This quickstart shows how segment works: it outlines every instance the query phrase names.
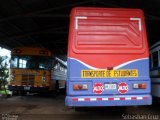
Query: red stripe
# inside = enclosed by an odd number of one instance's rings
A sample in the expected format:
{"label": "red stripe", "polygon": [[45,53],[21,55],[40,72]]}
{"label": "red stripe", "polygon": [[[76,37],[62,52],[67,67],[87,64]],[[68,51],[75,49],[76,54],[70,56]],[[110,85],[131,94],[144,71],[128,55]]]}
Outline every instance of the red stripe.
{"label": "red stripe", "polygon": [[78,101],[78,98],[72,98],[72,101]]}
{"label": "red stripe", "polygon": [[102,101],[102,98],[96,98],[97,101]]}
{"label": "red stripe", "polygon": [[[84,101],[91,101],[91,98],[84,98]],[[137,97],[131,97],[131,100],[137,100]],[[78,101],[78,98],[72,98],[72,101]],[[126,98],[124,97],[120,97],[120,100],[126,100]],[[96,98],[97,101],[102,101],[102,98]],[[113,100],[115,99],[113,98],[108,98],[108,100],[112,101]],[[149,97],[143,97],[143,100],[147,99]],[[38,86],[37,85],[37,87],[38,87]]]}
{"label": "red stripe", "polygon": [[90,101],[90,98],[86,98],[83,100],[87,101]]}
{"label": "red stripe", "polygon": [[114,100],[114,98],[108,98],[108,100]]}
{"label": "red stripe", "polygon": [[131,100],[137,100],[137,97],[131,97]]}
{"label": "red stripe", "polygon": [[149,97],[143,97],[144,100],[148,98]]}
{"label": "red stripe", "polygon": [[125,97],[121,97],[120,100],[125,100]]}

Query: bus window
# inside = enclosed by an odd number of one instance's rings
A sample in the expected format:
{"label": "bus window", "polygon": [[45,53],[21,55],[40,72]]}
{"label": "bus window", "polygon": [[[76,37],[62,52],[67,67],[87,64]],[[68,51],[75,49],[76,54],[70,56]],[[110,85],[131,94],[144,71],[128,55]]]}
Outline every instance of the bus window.
{"label": "bus window", "polygon": [[39,58],[38,63],[39,66],[37,67],[40,69],[45,69],[46,70],[51,69],[51,61],[52,63],[51,59],[46,58],[48,59],[44,58]]}
{"label": "bus window", "polygon": [[18,58],[13,57],[11,60],[11,68],[17,68],[18,66],[17,62],[18,64]]}
{"label": "bus window", "polygon": [[22,56],[24,57],[18,56],[13,56],[11,59],[11,68],[21,68],[36,69],[43,69],[47,70],[50,69],[51,61],[51,59],[44,57],[29,56]]}
{"label": "bus window", "polygon": [[157,51],[152,54],[153,58],[153,68],[158,67],[158,63],[159,65],[158,60],[158,51]]}
{"label": "bus window", "polygon": [[19,68],[26,68],[26,66],[27,60],[23,59],[19,59]]}

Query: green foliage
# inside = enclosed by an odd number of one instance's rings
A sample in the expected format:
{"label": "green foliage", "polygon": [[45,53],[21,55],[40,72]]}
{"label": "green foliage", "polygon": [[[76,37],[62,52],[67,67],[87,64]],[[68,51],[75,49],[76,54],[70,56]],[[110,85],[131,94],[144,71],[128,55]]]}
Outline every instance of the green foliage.
{"label": "green foliage", "polygon": [[1,92],[3,89],[7,95],[6,87],[5,87],[7,84],[7,79],[9,76],[9,71],[7,67],[7,63],[3,61],[5,61],[6,58],[7,60],[7,57],[0,56],[0,88]]}

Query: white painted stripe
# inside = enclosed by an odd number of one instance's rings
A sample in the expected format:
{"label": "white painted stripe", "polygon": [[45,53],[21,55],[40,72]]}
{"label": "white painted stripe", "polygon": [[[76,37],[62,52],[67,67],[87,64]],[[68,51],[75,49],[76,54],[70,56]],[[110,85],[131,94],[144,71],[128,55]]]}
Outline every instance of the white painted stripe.
{"label": "white painted stripe", "polygon": [[127,62],[122,64],[115,67],[114,68],[114,69],[118,69],[127,65],[134,62],[142,60],[148,59],[150,58],[140,58],[142,59],[138,59]]}
{"label": "white painted stripe", "polygon": [[71,59],[75,60],[79,62],[85,66],[90,69],[96,70],[97,69],[101,69],[99,68],[93,67],[77,59],[73,58],[68,58]]}
{"label": "white painted stripe", "polygon": [[[98,99],[94,98],[91,98],[90,101],[96,101]],[[102,97],[102,99],[103,99],[103,98]]]}
{"label": "white painted stripe", "polygon": [[127,97],[129,98],[125,98],[125,100],[131,100],[131,97]]}
{"label": "white painted stripe", "polygon": [[78,29],[78,20],[81,19],[87,19],[87,17],[83,16],[76,16],[75,19],[75,29]]}
{"label": "white painted stripe", "polygon": [[78,101],[84,101],[86,99],[82,98],[79,98]]}
{"label": "white painted stripe", "polygon": [[108,98],[102,98],[102,101],[108,101]]}
{"label": "white painted stripe", "polygon": [[[99,100],[97,100],[97,98],[87,98],[86,100],[85,98],[78,98],[78,101],[99,101]],[[115,101],[123,101],[123,100],[121,100],[121,97],[116,97],[116,98],[113,98],[113,100],[115,100]],[[136,99],[135,100],[143,100],[143,97],[136,97]],[[102,98],[102,101],[110,101],[108,98]],[[132,97],[127,97],[124,100],[132,100]],[[72,99],[72,101],[75,101],[74,99],[77,99],[77,98]],[[123,98],[123,97],[122,97]],[[88,100],[89,99],[89,100]]]}
{"label": "white painted stripe", "polygon": [[[125,66],[131,63],[141,60],[150,59],[148,58],[140,58],[142,59],[138,59],[130,61],[127,62],[119,65],[113,68],[114,70],[115,68],[115,70]],[[70,57],[69,59],[72,59],[79,62],[85,66],[90,69],[96,70],[99,69],[103,69],[101,68],[97,68],[89,65],[85,63],[80,60],[73,58]]]}
{"label": "white painted stripe", "polygon": [[142,97],[137,97],[137,100],[142,100],[144,98]]}
{"label": "white painted stripe", "polygon": [[138,21],[139,25],[139,31],[143,30],[142,29],[142,25],[141,18],[130,18],[130,20],[134,20]]}
{"label": "white painted stripe", "polygon": [[120,98],[114,98],[114,100],[120,100]]}

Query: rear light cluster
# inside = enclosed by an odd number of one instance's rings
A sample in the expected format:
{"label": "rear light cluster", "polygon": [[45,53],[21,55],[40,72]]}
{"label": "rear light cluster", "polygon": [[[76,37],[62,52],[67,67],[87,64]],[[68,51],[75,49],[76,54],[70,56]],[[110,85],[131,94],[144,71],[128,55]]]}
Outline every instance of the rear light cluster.
{"label": "rear light cluster", "polygon": [[146,89],[147,88],[147,84],[145,83],[135,83],[134,85],[133,83],[133,88],[136,89]]}
{"label": "rear light cluster", "polygon": [[73,90],[87,90],[88,89],[88,85],[86,84],[74,84],[73,86]]}

